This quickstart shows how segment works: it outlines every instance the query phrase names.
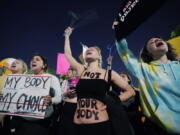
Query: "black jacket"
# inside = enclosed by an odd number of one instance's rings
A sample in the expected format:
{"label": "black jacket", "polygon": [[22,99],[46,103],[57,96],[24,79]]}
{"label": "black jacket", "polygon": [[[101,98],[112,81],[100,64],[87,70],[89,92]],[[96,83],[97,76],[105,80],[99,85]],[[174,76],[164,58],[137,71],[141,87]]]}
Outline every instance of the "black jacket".
{"label": "black jacket", "polygon": [[111,122],[112,123],[113,135],[134,135],[134,132],[132,127],[129,121],[126,113],[117,95],[110,93],[108,93],[105,97],[105,102],[107,106],[107,110],[109,117],[109,119]]}
{"label": "black jacket", "polygon": [[[134,132],[132,127],[129,121],[126,113],[118,96],[118,94],[112,91],[108,91],[105,97],[104,96],[104,101],[107,107],[107,111],[108,113],[109,119],[111,122],[112,123],[113,135],[134,135]],[[111,82],[111,70],[108,70],[108,78],[109,88],[110,90]]]}

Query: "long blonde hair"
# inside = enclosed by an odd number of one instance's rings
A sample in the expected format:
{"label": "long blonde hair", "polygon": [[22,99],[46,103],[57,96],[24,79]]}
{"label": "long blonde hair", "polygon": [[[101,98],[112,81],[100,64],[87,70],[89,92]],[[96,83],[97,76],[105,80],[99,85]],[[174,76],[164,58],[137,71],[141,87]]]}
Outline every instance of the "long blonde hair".
{"label": "long blonde hair", "polygon": [[15,59],[21,62],[23,66],[23,73],[26,73],[28,70],[27,64],[21,59]]}
{"label": "long blonde hair", "polygon": [[102,60],[101,49],[97,46],[92,47],[95,48],[97,51],[100,57],[100,59],[98,61],[98,65],[101,69],[102,65]]}

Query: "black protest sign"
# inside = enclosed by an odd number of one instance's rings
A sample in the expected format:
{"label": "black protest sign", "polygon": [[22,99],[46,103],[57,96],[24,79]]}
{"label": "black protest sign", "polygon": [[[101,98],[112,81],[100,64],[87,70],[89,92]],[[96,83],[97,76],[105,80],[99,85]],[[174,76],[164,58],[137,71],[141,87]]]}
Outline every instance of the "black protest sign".
{"label": "black protest sign", "polygon": [[4,84],[3,92],[3,96],[0,97],[0,113],[2,113],[10,115],[22,116],[38,118],[44,118],[46,107],[44,104],[44,97],[48,95],[49,93],[50,88],[51,78],[50,76],[43,76],[27,75],[23,75],[17,74],[19,75],[9,75],[6,80]]}
{"label": "black protest sign", "polygon": [[166,0],[122,0],[120,4],[121,7],[120,7],[116,20],[120,23],[116,26],[115,27],[115,33],[117,40],[118,41],[127,36],[132,32],[141,24],[156,11],[164,4]]}

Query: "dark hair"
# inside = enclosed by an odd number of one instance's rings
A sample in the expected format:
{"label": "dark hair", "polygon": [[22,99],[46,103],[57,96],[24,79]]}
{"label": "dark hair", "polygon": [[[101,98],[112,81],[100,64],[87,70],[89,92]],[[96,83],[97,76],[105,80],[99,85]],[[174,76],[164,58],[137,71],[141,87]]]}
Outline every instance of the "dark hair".
{"label": "dark hair", "polygon": [[148,63],[149,63],[154,60],[152,56],[148,51],[147,48],[147,44],[150,39],[155,38],[159,38],[166,42],[166,43],[168,47],[168,52],[166,53],[168,60],[174,61],[175,59],[175,61],[178,60],[178,56],[171,44],[164,40],[160,37],[156,36],[158,37],[153,37],[148,39],[145,44],[145,45],[141,51],[140,56],[143,61],[143,62]]}
{"label": "dark hair", "polygon": [[42,70],[47,71],[48,66],[48,62],[46,58],[43,56],[37,53],[33,55],[32,58],[36,57],[34,56],[39,56],[42,60],[43,61],[44,69]]}
{"label": "dark hair", "polygon": [[126,75],[129,81],[128,82],[129,85],[131,85],[132,81],[132,79],[130,75],[126,73],[121,73],[118,75],[122,75],[122,74]]}

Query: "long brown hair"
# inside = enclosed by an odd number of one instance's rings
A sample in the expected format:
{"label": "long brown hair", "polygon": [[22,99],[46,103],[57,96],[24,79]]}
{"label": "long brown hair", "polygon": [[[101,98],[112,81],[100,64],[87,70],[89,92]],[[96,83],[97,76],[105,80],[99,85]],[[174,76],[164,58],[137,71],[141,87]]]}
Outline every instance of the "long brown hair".
{"label": "long brown hair", "polygon": [[172,46],[171,44],[164,40],[160,37],[156,36],[158,37],[153,37],[148,39],[145,44],[145,45],[141,51],[140,56],[140,58],[144,61],[142,62],[149,63],[154,60],[152,56],[148,51],[147,48],[147,44],[150,39],[155,38],[159,38],[166,42],[166,43],[168,47],[168,52],[166,53],[168,60],[174,61],[178,61],[179,59],[178,55],[175,50]]}

